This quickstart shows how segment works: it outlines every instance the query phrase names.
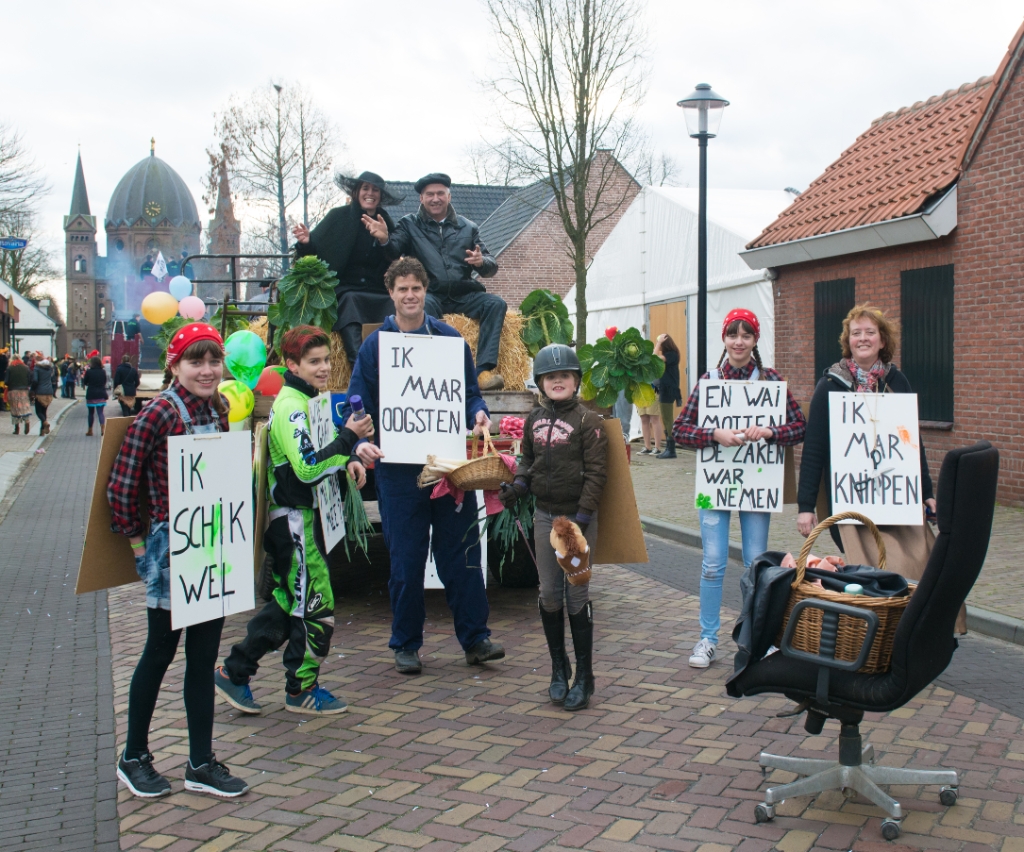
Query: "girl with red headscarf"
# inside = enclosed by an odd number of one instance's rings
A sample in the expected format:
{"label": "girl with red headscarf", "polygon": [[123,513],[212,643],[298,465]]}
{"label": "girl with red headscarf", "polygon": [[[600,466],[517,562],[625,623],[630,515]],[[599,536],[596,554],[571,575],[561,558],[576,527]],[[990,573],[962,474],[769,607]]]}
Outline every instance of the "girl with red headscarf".
{"label": "girl with red headscarf", "polygon": [[[690,667],[707,668],[716,657],[724,577],[729,553],[729,533],[731,514],[729,510],[699,509],[703,554],[700,588],[700,617],[701,635],[689,659]],[[779,426],[751,426],[741,432],[731,429],[699,427],[699,381],[673,426],[673,435],[677,444],[698,449],[718,443],[728,448],[762,440],[782,446],[794,445],[803,441],[806,424],[800,407],[787,388],[787,422]],[[745,309],[735,309],[728,314],[723,322],[722,337],[725,347],[716,367],[699,378],[744,381],[781,381],[782,377],[772,368],[763,366],[757,347],[761,327],[755,313]],[[745,567],[767,549],[771,513],[739,510],[743,560]]]}

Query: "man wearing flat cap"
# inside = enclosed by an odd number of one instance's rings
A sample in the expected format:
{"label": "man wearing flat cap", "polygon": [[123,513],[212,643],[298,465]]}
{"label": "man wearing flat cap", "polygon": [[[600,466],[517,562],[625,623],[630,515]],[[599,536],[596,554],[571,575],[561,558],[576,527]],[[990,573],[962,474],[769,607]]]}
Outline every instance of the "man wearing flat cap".
{"label": "man wearing flat cap", "polygon": [[386,227],[384,222],[364,216],[364,222],[372,235],[377,239],[391,260],[407,254],[416,257],[426,269],[429,279],[426,312],[437,317],[450,313],[462,314],[480,322],[476,364],[478,372],[491,371],[491,376],[480,382],[481,390],[500,390],[504,385],[504,379],[494,371],[497,365],[501,333],[507,308],[503,299],[487,292],[480,279],[492,277],[498,270],[498,264],[481,243],[477,224],[457,214],[451,203],[449,175],[433,172],[419,179],[413,186],[421,199],[418,212],[401,217],[395,228]]}
{"label": "man wearing flat cap", "polygon": [[311,231],[302,223],[292,230],[297,240],[296,256],[315,255],[337,274],[338,317],[334,327],[341,337],[349,364],[354,365],[362,340],[362,324],[379,323],[394,312],[394,305],[384,283],[384,274],[391,260],[369,229],[369,222],[386,233],[395,229],[394,221],[383,208],[384,204],[395,204],[400,200],[387,191],[384,179],[372,172],[365,171],[356,178],[339,176],[336,183],[348,192],[351,203],[331,209],[319,224]]}

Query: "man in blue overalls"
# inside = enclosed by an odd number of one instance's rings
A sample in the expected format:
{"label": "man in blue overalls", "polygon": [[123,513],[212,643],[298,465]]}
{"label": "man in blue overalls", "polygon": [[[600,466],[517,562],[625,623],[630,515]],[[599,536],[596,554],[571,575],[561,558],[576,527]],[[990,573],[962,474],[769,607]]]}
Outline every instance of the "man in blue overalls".
{"label": "man in blue overalls", "polygon": [[[471,665],[504,658],[504,647],[490,641],[487,621],[489,610],[481,569],[466,567],[481,565],[480,543],[476,540],[477,505],[475,492],[467,492],[460,507],[450,495],[431,500],[431,488],[419,489],[416,480],[422,465],[388,463],[377,444],[362,440],[354,449],[364,464],[374,463],[377,494],[385,542],[391,557],[390,597],[393,616],[391,646],[399,673],[419,673],[422,668],[418,652],[422,645],[425,616],[424,577],[432,529],[432,547],[437,571],[453,616],[456,635]],[[402,257],[392,263],[385,274],[385,284],[395,305],[395,315],[387,317],[380,331],[460,337],[457,330],[425,314],[428,277],[424,266],[414,258]],[[348,396],[361,395],[367,413],[379,423],[379,344],[376,330],[361,344],[348,390]],[[473,357],[468,344],[464,344],[465,356],[466,420],[479,435],[490,428],[489,412],[480,394]],[[351,410],[346,406],[342,418],[347,418]]]}

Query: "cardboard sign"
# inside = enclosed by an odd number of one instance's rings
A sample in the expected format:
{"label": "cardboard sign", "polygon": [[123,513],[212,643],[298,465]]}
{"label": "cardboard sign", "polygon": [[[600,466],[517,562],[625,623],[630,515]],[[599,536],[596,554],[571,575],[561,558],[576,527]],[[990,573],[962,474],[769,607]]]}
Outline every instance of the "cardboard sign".
{"label": "cardboard sign", "polygon": [[[76,586],[76,595],[112,588],[139,581],[132,549],[128,538],[111,530],[112,514],[107,498],[107,485],[114,462],[134,417],[107,418],[101,445],[83,551]],[[148,520],[147,490],[145,484],[140,490],[140,516],[144,521]]]}
{"label": "cardboard sign", "polygon": [[267,475],[269,463],[269,431],[266,420],[257,423],[254,435],[253,458],[253,492],[255,503],[255,514],[253,542],[253,558],[257,571],[261,571],[265,561],[265,554],[262,545],[268,522],[268,504],[269,500]]}
{"label": "cardboard sign", "polygon": [[923,525],[923,500],[921,480],[917,394],[831,393],[829,397],[831,481],[829,485],[834,513],[852,510],[862,513],[877,524],[896,525]]}
{"label": "cardboard sign", "polygon": [[170,572],[172,629],[177,629],[254,608],[253,519],[251,476],[251,432],[228,432],[168,437],[168,470]]}
{"label": "cardboard sign", "polygon": [[593,562],[606,564],[628,564],[647,563],[649,560],[632,482],[621,425],[619,419],[605,419],[601,425],[607,440],[607,477],[598,508],[598,539],[594,549]]}
{"label": "cardboard sign", "polygon": [[[762,440],[728,448],[716,442],[697,450],[697,466],[695,480],[695,505],[699,509],[782,512],[785,471],[785,447]],[[739,433],[751,426],[784,426],[787,416],[787,383],[772,381],[733,381],[702,379],[699,384],[699,426],[703,428],[721,428]]]}
{"label": "cardboard sign", "polygon": [[[330,475],[315,486],[327,554],[344,539],[345,533],[343,505],[342,478],[347,474],[344,471]],[[327,392],[309,400],[309,418],[312,444],[316,450],[320,450],[333,441],[337,433],[332,413],[332,395]]]}
{"label": "cardboard sign", "polygon": [[380,446],[388,463],[426,464],[428,454],[447,459],[463,458],[465,454],[465,419],[466,401],[464,343],[463,338],[387,332],[378,334],[379,345],[380,401],[377,427],[380,437]]}

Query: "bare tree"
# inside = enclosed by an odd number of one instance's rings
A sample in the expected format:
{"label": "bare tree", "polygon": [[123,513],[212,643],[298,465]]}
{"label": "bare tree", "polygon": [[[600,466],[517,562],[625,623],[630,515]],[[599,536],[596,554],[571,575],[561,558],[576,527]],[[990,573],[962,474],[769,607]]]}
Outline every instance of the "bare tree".
{"label": "bare tree", "polygon": [[10,218],[35,209],[35,205],[49,190],[27,150],[22,136],[11,126],[5,123],[0,123],[0,218],[6,221]]}
{"label": "bare tree", "polygon": [[509,187],[516,186],[535,179],[534,175],[519,168],[517,164],[519,158],[513,155],[512,149],[514,142],[507,138],[492,146],[484,140],[470,145],[464,149],[464,162],[473,176],[476,183],[484,185]]}
{"label": "bare tree", "polygon": [[39,244],[39,234],[35,225],[35,214],[27,211],[19,214],[0,215],[0,229],[4,236],[15,236],[28,240],[28,244],[24,249],[14,250],[0,250],[0,278],[10,285],[16,291],[29,298],[38,298],[42,293],[42,286],[60,275],[60,271],[55,266],[52,252]]}
{"label": "bare tree", "polygon": [[511,145],[497,149],[505,154],[513,171],[547,182],[552,189],[556,211],[567,238],[567,253],[573,265],[576,288],[577,342],[586,343],[588,238],[597,226],[616,214],[633,194],[619,179],[619,163],[629,160],[644,141],[636,126],[636,112],[644,94],[647,65],[647,34],[640,0],[486,0],[504,69],[489,85],[500,101],[498,118]]}
{"label": "bare tree", "polygon": [[[259,220],[254,229],[260,241],[266,238],[268,224],[274,229],[270,239],[273,252],[287,254],[291,207],[301,199],[303,221],[308,217],[310,200],[331,192],[334,152],[338,145],[336,129],[301,87],[272,84],[255,90],[243,99],[235,97],[224,112],[216,117],[216,143],[209,151],[211,171],[204,181],[206,204],[215,203],[220,164],[225,163],[233,186],[241,198],[252,206]],[[289,267],[286,259],[282,265],[282,272]]]}
{"label": "bare tree", "polygon": [[675,158],[665,153],[656,154],[652,147],[647,147],[640,152],[635,164],[632,164],[631,170],[638,182],[646,186],[665,186],[669,187],[681,185],[682,170]]}

